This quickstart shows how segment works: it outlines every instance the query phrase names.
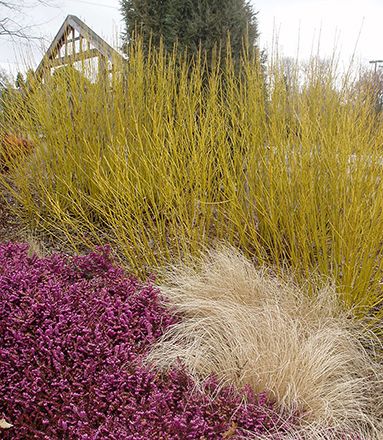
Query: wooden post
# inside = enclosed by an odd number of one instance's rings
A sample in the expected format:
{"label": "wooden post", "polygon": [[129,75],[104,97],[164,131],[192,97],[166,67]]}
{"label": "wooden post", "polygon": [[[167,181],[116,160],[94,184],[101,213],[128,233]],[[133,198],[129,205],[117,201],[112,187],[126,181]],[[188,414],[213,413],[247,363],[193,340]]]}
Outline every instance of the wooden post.
{"label": "wooden post", "polygon": [[104,56],[100,55],[98,57],[98,81],[100,81],[103,85],[105,88],[107,84],[107,60]]}
{"label": "wooden post", "polygon": [[79,51],[81,58],[81,67],[83,73],[85,70],[85,61],[83,55],[83,38],[82,34],[80,34],[79,47]]}
{"label": "wooden post", "polygon": [[68,55],[68,41],[67,43],[68,32],[66,32],[64,36],[65,47],[64,48],[64,55],[66,59]]}
{"label": "wooden post", "polygon": [[76,29],[72,28],[72,55],[75,55],[76,51],[75,38],[75,30]]}

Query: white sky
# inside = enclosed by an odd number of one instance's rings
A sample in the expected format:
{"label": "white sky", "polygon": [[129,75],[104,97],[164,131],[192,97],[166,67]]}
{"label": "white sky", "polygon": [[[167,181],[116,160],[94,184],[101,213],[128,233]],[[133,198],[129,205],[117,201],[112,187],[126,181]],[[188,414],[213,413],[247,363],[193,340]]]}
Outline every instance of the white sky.
{"label": "white sky", "polygon": [[[318,38],[320,39],[319,54],[324,57],[331,55],[336,47],[343,63],[347,64],[355,50],[355,46],[358,41],[355,53],[357,59],[366,64],[373,59],[383,59],[383,40],[382,36],[383,24],[383,0],[253,0],[254,8],[259,11],[258,22],[260,34],[260,46],[270,51],[276,36],[282,53],[286,56],[296,57],[299,49],[299,58],[308,58],[311,52],[317,54]],[[36,25],[33,31],[35,35],[44,37],[46,49],[68,14],[76,15],[85,22],[96,32],[114,46],[118,45],[117,36],[119,31],[123,30],[119,8],[119,0],[53,0],[53,6],[49,7],[41,6],[25,9],[24,23]],[[12,71],[23,70],[19,67],[25,57],[36,65],[40,60],[43,52],[40,43],[34,42],[31,47],[19,41],[15,43],[0,35],[0,66]],[[4,15],[4,9],[0,9],[0,16]]]}

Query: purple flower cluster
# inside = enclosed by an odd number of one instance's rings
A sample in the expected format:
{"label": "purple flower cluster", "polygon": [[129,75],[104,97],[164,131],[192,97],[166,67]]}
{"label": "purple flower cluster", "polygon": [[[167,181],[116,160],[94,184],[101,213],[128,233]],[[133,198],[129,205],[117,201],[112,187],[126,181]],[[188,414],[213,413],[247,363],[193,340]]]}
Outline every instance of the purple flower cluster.
{"label": "purple flower cluster", "polygon": [[150,346],[175,319],[165,306],[157,288],[150,284],[142,284],[135,278],[126,276],[123,270],[114,266],[107,248],[80,258],[59,255],[43,258],[28,255],[28,245],[8,243],[0,245],[0,417],[13,425],[11,429],[1,430],[0,437],[11,439],[117,439],[147,440],[156,439],[205,439],[238,438],[247,432],[258,433],[270,432],[270,438],[278,439],[291,424],[273,412],[273,407],[264,394],[256,396],[248,388],[239,393],[230,387],[219,388],[213,377],[207,382],[203,390],[197,389],[189,376],[180,368],[167,374],[161,374],[144,367],[141,361]]}

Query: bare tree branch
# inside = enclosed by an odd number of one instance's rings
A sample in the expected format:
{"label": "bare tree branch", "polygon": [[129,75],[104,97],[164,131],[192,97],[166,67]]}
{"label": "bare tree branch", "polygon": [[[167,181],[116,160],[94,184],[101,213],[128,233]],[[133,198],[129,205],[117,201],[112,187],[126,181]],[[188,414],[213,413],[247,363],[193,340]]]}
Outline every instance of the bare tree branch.
{"label": "bare tree branch", "polygon": [[0,16],[5,17],[0,19],[0,38],[2,37],[14,39],[36,39],[40,38],[33,35],[33,25],[25,25],[24,22],[26,9],[35,7],[39,5],[48,6],[52,4],[51,0],[0,0]]}

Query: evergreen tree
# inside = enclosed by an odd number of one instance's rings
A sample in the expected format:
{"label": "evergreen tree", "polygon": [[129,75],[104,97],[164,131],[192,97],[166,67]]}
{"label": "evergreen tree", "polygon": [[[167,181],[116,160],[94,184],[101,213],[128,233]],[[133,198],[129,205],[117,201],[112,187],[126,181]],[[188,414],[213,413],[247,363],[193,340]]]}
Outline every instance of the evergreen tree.
{"label": "evergreen tree", "polygon": [[150,39],[153,45],[158,46],[162,37],[166,50],[172,50],[176,41],[180,50],[187,48],[189,53],[193,54],[201,47],[209,52],[216,46],[221,47],[223,56],[225,56],[225,50],[227,35],[230,34],[230,38],[233,58],[237,58],[242,51],[243,39],[247,38],[250,47],[255,46],[258,34],[256,16],[249,1],[245,0],[121,0],[121,7],[126,29],[124,38],[127,45],[136,30],[142,37],[144,45],[147,49]]}

